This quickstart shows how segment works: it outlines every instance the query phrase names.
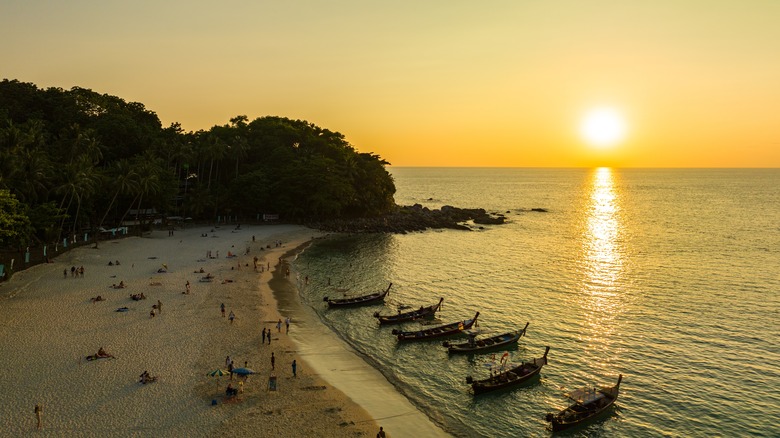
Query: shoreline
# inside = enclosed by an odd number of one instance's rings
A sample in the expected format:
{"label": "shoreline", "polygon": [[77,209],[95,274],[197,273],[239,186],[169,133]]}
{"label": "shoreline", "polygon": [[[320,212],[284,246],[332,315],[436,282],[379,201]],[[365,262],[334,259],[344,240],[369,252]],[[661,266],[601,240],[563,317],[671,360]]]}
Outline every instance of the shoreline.
{"label": "shoreline", "polygon": [[[191,227],[164,238],[165,231],[156,231],[148,236],[101,242],[100,248],[82,247],[57,256],[52,262],[17,272],[9,281],[0,284],[0,341],[4,347],[0,362],[0,379],[8,383],[0,397],[0,430],[16,436],[35,432],[34,404],[43,405],[43,433],[56,435],[157,436],[375,436],[378,427],[367,411],[321,377],[307,374],[309,365],[302,361],[298,376],[292,377],[291,359],[299,355],[292,340],[271,325],[280,315],[267,282],[272,272],[253,272],[254,255],[273,268],[276,259],[292,245],[310,240],[315,231],[302,226],[272,225],[231,229],[227,227]],[[225,403],[224,388],[231,380],[206,376],[208,372],[225,367],[225,355],[230,355],[237,367],[246,365],[257,372],[242,384],[243,392],[231,403]],[[138,375],[146,369],[160,380],[144,386],[138,382]],[[273,328],[272,345],[260,345],[261,327]],[[112,359],[86,361],[100,347],[116,356]],[[234,324],[220,315],[219,304],[236,313]],[[199,282],[201,266],[216,277],[213,282]],[[77,277],[69,275],[70,266],[85,267],[85,275]],[[271,375],[277,376],[278,390],[269,392],[267,382]],[[277,353],[276,370],[270,370],[270,352]],[[150,310],[156,302],[164,303],[154,318]],[[131,300],[129,295],[144,292],[147,300]],[[121,290],[110,288],[121,280],[127,285]],[[184,294],[186,281],[191,284],[192,294]],[[216,251],[217,257],[206,258],[208,251]],[[107,264],[121,259],[121,266]],[[285,242],[282,246],[271,245],[278,240]],[[229,250],[238,256],[225,258]],[[100,294],[102,301],[90,300]]]}
{"label": "shoreline", "polygon": [[[376,368],[362,355],[323,322],[314,310],[303,304],[298,287],[295,270],[291,269],[290,278],[285,278],[280,271],[275,271],[273,279],[269,283],[280,311],[285,315],[293,315],[293,321],[299,321],[291,332],[291,337],[298,347],[299,354],[316,373],[367,411],[375,421],[387,431],[388,435],[403,436],[446,437],[451,436],[410,401]],[[313,243],[314,239],[284,253],[283,259],[294,269],[294,261],[307,247]]]}

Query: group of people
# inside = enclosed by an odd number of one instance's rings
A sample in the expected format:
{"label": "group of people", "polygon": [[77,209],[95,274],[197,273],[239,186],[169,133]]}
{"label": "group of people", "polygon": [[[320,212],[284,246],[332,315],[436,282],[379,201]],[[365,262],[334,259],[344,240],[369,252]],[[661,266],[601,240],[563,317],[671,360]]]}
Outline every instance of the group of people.
{"label": "group of people", "polygon": [[[79,276],[83,277],[84,275],[84,267],[82,266],[78,268],[74,266],[72,266],[70,270],[71,273],[71,277],[79,277]],[[66,279],[67,277],[67,269],[66,269],[64,270],[63,271],[63,275]]]}

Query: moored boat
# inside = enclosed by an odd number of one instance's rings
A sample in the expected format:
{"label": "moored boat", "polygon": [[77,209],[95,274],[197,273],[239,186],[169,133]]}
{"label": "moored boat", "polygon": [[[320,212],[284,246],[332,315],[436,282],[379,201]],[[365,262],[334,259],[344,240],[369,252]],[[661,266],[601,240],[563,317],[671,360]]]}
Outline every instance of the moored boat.
{"label": "moored boat", "polygon": [[[471,384],[475,395],[518,385],[528,381],[539,374],[542,368],[547,362],[547,355],[551,347],[547,346],[544,355],[529,362],[524,362],[518,365],[512,366],[505,370],[506,365],[502,363],[501,367],[497,370],[491,370],[491,377],[480,380],[474,380],[470,375],[466,379],[466,383]],[[506,352],[504,357],[509,356]]]}
{"label": "moored boat", "polygon": [[600,415],[612,406],[618,398],[619,392],[619,387],[622,380],[622,374],[619,374],[617,384],[611,387],[591,388],[584,388],[573,391],[566,395],[575,403],[555,414],[551,413],[547,413],[546,420],[551,423],[553,432],[561,431],[584,423]]}
{"label": "moored boat", "polygon": [[342,307],[357,306],[382,302],[389,292],[392,285],[391,282],[386,290],[377,292],[371,294],[359,296],[342,298],[340,299],[331,299],[328,297],[324,297],[323,301],[326,301],[330,307]]}
{"label": "moored boat", "polygon": [[448,353],[476,353],[488,351],[508,346],[517,342],[521,336],[525,335],[529,322],[523,329],[510,332],[482,339],[476,339],[477,333],[469,333],[469,340],[464,343],[452,344],[446,340],[442,345],[448,348]]}
{"label": "moored boat", "polygon": [[373,315],[378,319],[379,325],[394,324],[416,320],[431,317],[440,309],[444,298],[440,298],[440,301],[434,305],[423,307],[421,306],[419,309],[407,312],[401,312],[400,309],[397,315],[380,315],[378,312]]}
{"label": "moored boat", "polygon": [[397,336],[398,341],[411,341],[432,339],[457,334],[472,327],[476,322],[479,315],[477,311],[473,319],[460,321],[427,329],[415,331],[407,331],[393,330],[392,333]]}

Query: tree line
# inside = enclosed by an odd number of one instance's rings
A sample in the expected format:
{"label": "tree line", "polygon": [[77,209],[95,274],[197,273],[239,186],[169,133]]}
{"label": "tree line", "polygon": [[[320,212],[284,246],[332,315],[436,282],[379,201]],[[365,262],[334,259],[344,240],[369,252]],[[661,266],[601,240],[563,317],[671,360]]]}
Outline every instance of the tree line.
{"label": "tree line", "polygon": [[324,129],[306,121],[270,116],[250,120],[243,114],[230,119],[228,124],[186,133],[177,122],[163,128],[158,116],[141,104],[76,86],[68,91],[60,88],[39,88],[34,84],[5,79],[0,84],[0,246],[24,246],[40,242],[50,242],[85,231],[116,227],[126,220],[144,221],[143,211],[153,209],[163,215],[214,221],[219,215],[251,219],[262,213],[279,214],[287,223],[383,215],[394,207],[395,182],[385,168],[388,163],[376,154],[358,152],[340,133]]}

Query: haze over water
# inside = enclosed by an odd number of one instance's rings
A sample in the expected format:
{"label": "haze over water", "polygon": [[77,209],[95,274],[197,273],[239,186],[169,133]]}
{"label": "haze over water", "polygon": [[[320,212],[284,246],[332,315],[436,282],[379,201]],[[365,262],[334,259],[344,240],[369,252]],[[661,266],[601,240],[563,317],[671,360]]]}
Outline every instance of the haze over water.
{"label": "haze over water", "polygon": [[[780,170],[738,170],[390,168],[397,185],[396,202],[406,205],[481,207],[508,215],[509,223],[470,232],[448,230],[396,235],[346,236],[320,241],[303,253],[296,263],[297,272],[312,279],[301,291],[304,301],[429,415],[455,436],[546,436],[544,415],[568,405],[563,392],[585,385],[611,385],[623,374],[620,396],[612,413],[573,434],[592,436],[780,436],[780,359],[778,318],[780,279]],[[464,377],[486,377],[490,355],[449,357],[439,341],[398,345],[389,327],[378,328],[373,312],[394,313],[398,302],[415,306],[432,304],[444,297],[444,308],[437,316],[444,323],[470,318],[479,310],[481,330],[494,334],[529,325],[527,336],[509,354],[516,361],[538,357],[550,345],[549,362],[536,381],[518,389],[473,398]],[[327,310],[321,297],[365,293],[385,288],[393,282],[387,305],[344,310]],[[532,208],[547,208],[547,213],[531,212]]]}

